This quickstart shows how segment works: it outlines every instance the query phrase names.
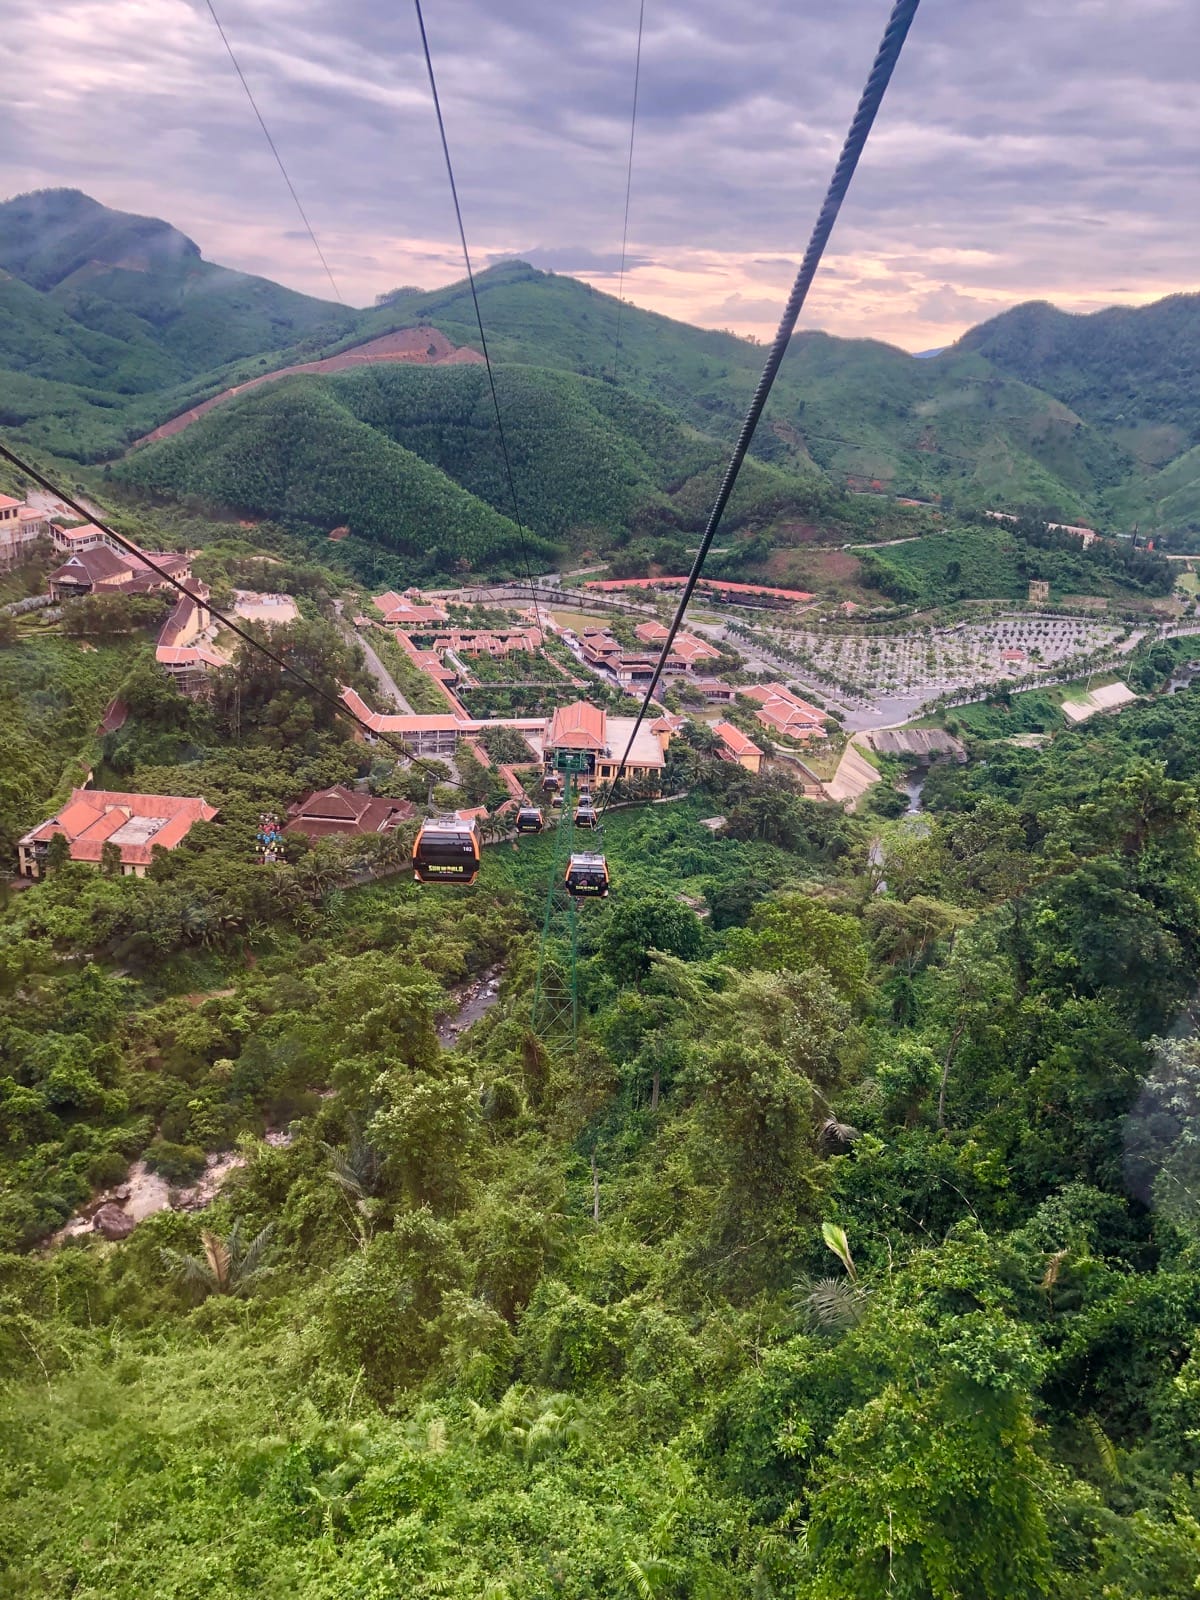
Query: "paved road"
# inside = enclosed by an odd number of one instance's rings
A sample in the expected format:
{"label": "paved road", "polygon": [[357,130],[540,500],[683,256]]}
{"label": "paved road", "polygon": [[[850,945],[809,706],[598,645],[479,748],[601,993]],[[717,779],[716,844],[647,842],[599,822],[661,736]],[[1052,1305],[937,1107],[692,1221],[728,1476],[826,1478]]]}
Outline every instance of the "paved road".
{"label": "paved road", "polygon": [[365,636],[353,627],[342,615],[342,601],[336,600],[334,604],[339,626],[348,640],[359,645],[363,651],[368,671],[379,687],[397,706],[401,714],[413,714],[413,709],[400,691],[392,676]]}

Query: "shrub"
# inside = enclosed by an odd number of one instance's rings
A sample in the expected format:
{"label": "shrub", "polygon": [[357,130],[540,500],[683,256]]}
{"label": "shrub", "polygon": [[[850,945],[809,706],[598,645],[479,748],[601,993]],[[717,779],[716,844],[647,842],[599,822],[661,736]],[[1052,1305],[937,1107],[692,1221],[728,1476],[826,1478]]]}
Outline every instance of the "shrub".
{"label": "shrub", "polygon": [[205,1152],[197,1146],[177,1144],[160,1138],[154,1140],[146,1150],[144,1158],[148,1167],[162,1176],[172,1185],[185,1184],[195,1179],[203,1171],[205,1164]]}

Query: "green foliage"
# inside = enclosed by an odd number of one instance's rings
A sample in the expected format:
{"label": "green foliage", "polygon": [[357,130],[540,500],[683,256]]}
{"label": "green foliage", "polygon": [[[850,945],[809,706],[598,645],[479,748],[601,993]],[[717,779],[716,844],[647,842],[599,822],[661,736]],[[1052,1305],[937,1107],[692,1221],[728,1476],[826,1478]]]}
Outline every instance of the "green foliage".
{"label": "green foliage", "polygon": [[[220,811],[138,880],[64,860],[0,909],[0,1416],[6,1581],[15,1594],[129,1600],[146,1595],[467,1596],[976,1596],[1184,1596],[1195,1585],[1200,1368],[1195,1139],[1200,1073],[1188,1019],[1200,955],[1200,696],[1160,697],[1027,750],[998,740],[1010,728],[995,705],[969,734],[974,760],[931,777],[922,819],[855,818],[713,757],[702,734],[672,743],[670,781],[686,800],[610,810],[603,826],[613,897],[578,909],[579,1039],[530,1033],[530,1000],[554,837],[489,848],[472,891],[414,887],[405,836],[288,841],[278,864],[256,860],[256,821],[314,787],[389,773],[277,670],[240,655],[201,705],[176,696],[131,637],[92,650],[46,635],[0,653],[6,729],[4,819],[13,834],[52,812],[77,772],[148,792],[204,794]],[[600,454],[617,440],[654,460],[626,489],[686,499],[650,468],[704,446],[661,413],[672,356],[697,382],[680,404],[716,417],[742,374],[740,341],[632,317],[630,395],[566,371],[603,347],[611,302],[567,282],[508,267],[488,276],[511,401]],[[476,372],[278,389],[287,406],[316,393],[387,446],[475,478],[470,503],[494,518]],[[188,1183],[219,1153],[229,1175],[202,1213],[163,1211],[114,1244],[85,1229],[90,1207],[141,1159],[173,1187]],[[835,341],[803,339],[787,363],[812,424],[804,446],[779,435],[758,486],[793,480],[801,448],[822,449],[821,383],[848,394]],[[328,687],[363,679],[354,649],[308,616],[274,643]],[[943,380],[872,346],[854,358],[878,385],[856,445],[882,438],[884,409]],[[1016,438],[1018,395],[963,355],[948,369]],[[204,556],[214,583],[259,576],[245,547],[223,541]],[[401,300],[362,319],[462,312],[453,290]],[[551,476],[537,514],[579,527],[574,485]],[[597,470],[597,513],[622,521],[620,481]],[[101,739],[96,724],[119,692],[129,721]],[[328,580],[309,570],[303,593],[320,603]],[[1146,654],[1152,689],[1173,664]],[[1029,533],[1029,559],[1060,556]],[[550,962],[567,954],[552,922]]]}
{"label": "green foliage", "polygon": [[1085,551],[1076,537],[1065,533],[1053,533],[1028,523],[1002,526],[986,524],[939,533],[863,555],[863,579],[893,600],[923,606],[943,606],[964,599],[993,598],[1025,600],[1031,579],[1049,580],[1054,594],[1112,595],[1131,591],[1159,595],[1169,593],[1175,581],[1169,563],[1125,545],[1096,542]]}
{"label": "green foliage", "polygon": [[868,956],[855,918],[836,912],[811,897],[790,895],[764,902],[754,909],[747,927],[730,933],[726,946],[731,962],[741,968],[801,971],[818,966],[827,973],[840,995],[853,1002],[862,998],[868,970]]}
{"label": "green foliage", "polygon": [[702,940],[701,924],[695,913],[677,901],[661,895],[624,899],[612,912],[601,937],[599,953],[608,974],[620,985],[635,983],[649,972],[653,952],[660,951],[689,961],[699,954]]}

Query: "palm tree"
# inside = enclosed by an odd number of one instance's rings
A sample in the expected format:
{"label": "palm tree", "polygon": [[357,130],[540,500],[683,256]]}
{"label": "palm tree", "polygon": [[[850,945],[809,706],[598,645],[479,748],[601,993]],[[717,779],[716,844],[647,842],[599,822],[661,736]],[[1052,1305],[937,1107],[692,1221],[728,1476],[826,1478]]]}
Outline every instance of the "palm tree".
{"label": "palm tree", "polygon": [[792,1301],[793,1309],[814,1332],[841,1333],[857,1325],[866,1310],[868,1292],[845,1278],[830,1278],[814,1279],[803,1276],[796,1284]]}
{"label": "palm tree", "polygon": [[247,1245],[242,1244],[240,1218],[225,1239],[207,1229],[200,1233],[204,1253],[202,1257],[166,1248],[159,1251],[166,1268],[200,1293],[202,1299],[212,1294],[246,1296],[259,1284],[269,1268],[266,1257],[275,1223],[269,1223]]}
{"label": "palm tree", "polygon": [[350,1207],[354,1228],[360,1247],[364,1247],[372,1236],[375,1217],[379,1207],[376,1197],[382,1175],[382,1160],[378,1153],[364,1138],[357,1119],[352,1116],[349,1120],[349,1146],[344,1149],[322,1142],[322,1148],[330,1161],[330,1174],[343,1192]]}
{"label": "palm tree", "polygon": [[680,1575],[681,1569],[678,1563],[652,1556],[638,1560],[626,1555],[624,1564],[627,1578],[639,1600],[657,1600],[666,1593]]}

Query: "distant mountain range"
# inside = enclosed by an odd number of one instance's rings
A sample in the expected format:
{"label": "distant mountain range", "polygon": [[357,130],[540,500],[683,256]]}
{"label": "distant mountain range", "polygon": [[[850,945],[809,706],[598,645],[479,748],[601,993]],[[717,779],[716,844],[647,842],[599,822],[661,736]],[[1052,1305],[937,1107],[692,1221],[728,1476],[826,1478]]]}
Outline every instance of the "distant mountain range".
{"label": "distant mountain range", "polygon": [[[403,553],[431,549],[473,562],[513,548],[512,508],[499,466],[479,368],[440,357],[418,366],[374,358],[357,370],[293,375],[221,402],[177,435],[126,453],[138,438],[196,405],[276,369],[314,362],[401,330],[397,348],[416,348],[425,328],[469,352],[479,340],[465,283],[426,293],[403,289],[367,311],[347,309],[205,261],[194,243],[165,222],[111,211],[77,191],[55,189],[0,203],[0,426],[44,451],[84,463],[108,462],[131,490],[178,495],[319,530],[345,522],[355,536]],[[1071,317],[1044,303],[1019,306],[920,360],[880,342],[798,334],[781,372],[737,515],[746,529],[802,524],[835,539],[884,508],[850,490],[1124,527],[1136,522],[1163,537],[1200,530],[1200,296],[1186,294],[1140,309]],[[762,351],[750,342],[626,306],[618,359],[614,355],[616,301],[585,284],[514,262],[481,273],[478,285],[529,526],[540,547],[694,530],[761,368]]]}

